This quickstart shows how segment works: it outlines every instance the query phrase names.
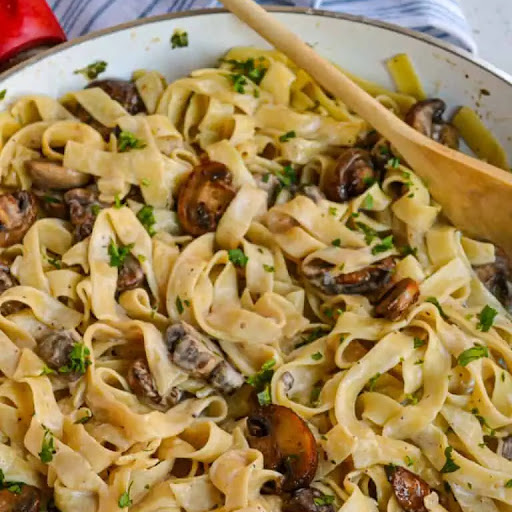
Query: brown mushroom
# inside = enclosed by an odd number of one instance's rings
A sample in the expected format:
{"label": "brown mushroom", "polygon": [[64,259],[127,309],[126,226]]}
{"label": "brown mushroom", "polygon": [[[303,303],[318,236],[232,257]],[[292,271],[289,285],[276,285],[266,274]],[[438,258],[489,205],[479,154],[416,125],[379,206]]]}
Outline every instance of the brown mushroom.
{"label": "brown mushroom", "polygon": [[288,498],[283,501],[282,512],[334,512],[335,509],[330,499],[328,499],[320,490],[311,487],[296,490]]}
{"label": "brown mushroom", "polygon": [[446,108],[445,102],[441,99],[433,98],[417,102],[407,113],[405,117],[405,121],[416,130],[438,142],[454,149],[458,149],[459,143],[459,138],[458,133],[455,127],[449,123],[443,120],[443,114]]}
{"label": "brown mushroom", "polygon": [[17,483],[14,485],[19,486],[19,492],[14,492],[8,488],[0,489],[0,512],[39,512],[41,507],[41,491],[37,488],[33,486],[21,483]]}
{"label": "brown mushroom", "polygon": [[322,187],[324,193],[329,200],[339,202],[344,202],[363,193],[373,182],[377,177],[369,153],[364,150],[356,148],[351,148],[344,151],[337,160],[334,166],[326,173]]}
{"label": "brown mushroom", "polygon": [[507,256],[501,248],[495,247],[495,262],[493,263],[477,266],[474,269],[477,275],[484,285],[503,305],[506,309],[512,312],[512,293],[508,282],[512,276],[512,270]]}
{"label": "brown mushroom", "polygon": [[145,106],[139,94],[134,82],[120,79],[104,79],[91,82],[86,87],[86,89],[97,87],[101,89],[114,100],[121,104],[126,111],[131,115],[147,112]]}
{"label": "brown mushroom", "polygon": [[130,387],[136,396],[144,402],[148,402],[152,405],[156,405],[168,409],[179,402],[182,396],[182,392],[177,388],[172,388],[168,395],[162,397],[157,390],[155,382],[145,359],[139,358],[134,361],[128,369],[127,380]]}
{"label": "brown mushroom", "polygon": [[166,332],[165,340],[173,362],[179,367],[193,377],[206,380],[215,388],[225,394],[229,394],[233,392],[244,384],[244,380],[241,374],[223,358],[219,348],[207,337],[185,322],[180,322],[169,327]]}
{"label": "brown mushroom", "polygon": [[136,258],[131,254],[129,254],[124,261],[119,271],[117,282],[117,290],[119,293],[141,287],[145,279],[145,274],[137,258]]}
{"label": "brown mushroom", "polygon": [[66,204],[64,200],[64,195],[62,191],[58,191],[34,188],[32,188],[32,192],[37,199],[39,206],[44,213],[49,217],[64,219],[69,219],[69,212]]}
{"label": "brown mushroom", "polygon": [[4,194],[0,195],[0,247],[7,247],[20,242],[28,230],[35,221],[37,216],[37,204],[34,196],[31,192],[25,191],[18,191],[8,194]]}
{"label": "brown mushroom", "polygon": [[87,174],[64,167],[57,162],[45,159],[34,159],[25,162],[25,166],[31,177],[33,184],[38,187],[48,189],[67,190],[72,188],[81,187],[87,184],[91,181],[91,176]]}
{"label": "brown mushroom", "polygon": [[190,234],[197,236],[215,230],[220,219],[235,195],[235,190],[232,184],[232,175],[224,164],[216,162],[206,162],[195,167],[180,188],[177,205],[178,218],[183,229]]}
{"label": "brown mushroom", "polygon": [[66,367],[69,363],[71,353],[73,349],[73,345],[76,343],[70,331],[59,330],[50,332],[39,340],[36,350],[38,354],[48,367],[56,371],[63,367]]}
{"label": "brown mushroom", "polygon": [[86,238],[91,234],[98,212],[107,206],[107,205],[99,201],[97,190],[92,186],[87,188],[77,188],[67,191],[64,195],[64,200],[69,207],[70,215],[70,219],[75,228],[75,240],[80,241]]}
{"label": "brown mushroom", "polygon": [[360,270],[335,276],[332,273],[332,266],[324,263],[309,264],[303,268],[303,274],[313,286],[317,287],[324,293],[328,295],[349,294],[365,294],[375,292],[387,284],[391,276],[391,273],[395,266],[395,259],[392,257],[388,257]]}
{"label": "brown mushroom", "polygon": [[418,300],[420,292],[417,282],[410,278],[404,278],[396,283],[385,292],[380,298],[375,308],[375,312],[377,316],[383,317],[391,321],[396,321],[403,317],[409,308]]}
{"label": "brown mushroom", "polygon": [[508,437],[503,438],[501,446],[501,456],[507,459],[512,461],[512,435],[506,436]]}
{"label": "brown mushroom", "polygon": [[284,476],[282,490],[291,491],[308,486],[314,478],[318,463],[317,447],[315,439],[307,425],[297,414],[290,409],[282,406],[271,404],[260,408],[247,418],[248,441],[251,448],[258,450],[264,455],[264,467],[281,472]]}
{"label": "brown mushroom", "polygon": [[[0,294],[1,294],[8,289],[18,285],[18,282],[15,277],[11,274],[9,265],[5,262],[0,260]],[[26,307],[24,303],[17,301],[9,301],[2,304],[0,308],[0,315],[6,316],[18,312]]]}
{"label": "brown mushroom", "polygon": [[388,477],[399,505],[403,508],[404,512],[428,512],[424,504],[424,498],[431,493],[431,489],[428,484],[417,475],[400,466],[394,466],[392,467],[387,467]]}

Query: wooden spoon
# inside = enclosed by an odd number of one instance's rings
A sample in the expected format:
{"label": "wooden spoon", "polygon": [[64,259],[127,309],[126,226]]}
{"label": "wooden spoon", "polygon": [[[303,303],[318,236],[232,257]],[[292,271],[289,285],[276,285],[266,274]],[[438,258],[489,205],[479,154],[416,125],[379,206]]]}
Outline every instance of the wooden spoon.
{"label": "wooden spoon", "polygon": [[395,146],[415,172],[425,181],[432,196],[443,207],[443,212],[453,224],[469,235],[484,240],[489,240],[500,246],[512,257],[512,174],[440,144],[418,132],[397,117],[357,85],[332,64],[319,55],[273,16],[251,0],[220,0],[228,9],[308,73],[322,86],[364,119]]}

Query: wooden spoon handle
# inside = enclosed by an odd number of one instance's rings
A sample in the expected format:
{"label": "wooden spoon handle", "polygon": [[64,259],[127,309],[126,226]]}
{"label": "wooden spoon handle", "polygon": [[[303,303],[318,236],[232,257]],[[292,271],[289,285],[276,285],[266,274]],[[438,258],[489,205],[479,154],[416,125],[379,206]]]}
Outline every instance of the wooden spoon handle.
{"label": "wooden spoon handle", "polygon": [[406,130],[410,129],[392,113],[357,85],[330,62],[319,55],[272,15],[251,0],[220,0],[228,9],[299,66],[308,72],[319,84],[336,97],[340,99],[352,110],[368,122],[379,132],[395,145],[396,139],[396,122],[403,124]]}

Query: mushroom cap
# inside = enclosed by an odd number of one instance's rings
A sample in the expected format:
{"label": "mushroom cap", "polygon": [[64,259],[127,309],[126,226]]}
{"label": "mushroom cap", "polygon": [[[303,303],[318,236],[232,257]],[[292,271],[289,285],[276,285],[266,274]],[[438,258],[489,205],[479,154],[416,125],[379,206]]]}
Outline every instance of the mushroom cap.
{"label": "mushroom cap", "polygon": [[101,89],[114,100],[121,104],[130,115],[134,115],[142,112],[146,112],[145,106],[139,94],[134,82],[120,79],[104,79],[94,81],[88,84],[85,88],[92,88],[97,87]]}
{"label": "mushroom cap", "polygon": [[179,193],[177,205],[178,218],[183,229],[190,234],[198,236],[215,230],[221,217],[235,196],[235,190],[232,184],[232,175],[224,164],[217,162],[205,162],[195,167],[181,186]]}
{"label": "mushroom cap", "polygon": [[41,491],[37,488],[33,486],[25,484],[20,484],[20,493],[14,493],[7,489],[0,490],[0,511],[5,512],[39,512],[41,504]]}
{"label": "mushroom cap", "polygon": [[419,286],[417,282],[410,278],[405,278],[392,285],[381,297],[378,303],[375,307],[375,313],[379,316],[387,318],[388,320],[395,321],[403,317],[409,308],[418,300],[420,293]]}
{"label": "mushroom cap", "polygon": [[391,469],[389,479],[398,502],[405,512],[428,512],[424,504],[424,498],[431,493],[430,486],[417,475],[400,466]]}
{"label": "mushroom cap", "polygon": [[263,454],[265,467],[283,473],[284,477],[281,490],[290,491],[308,486],[314,478],[317,469],[318,461],[317,447],[315,439],[307,424],[291,409],[281,406],[272,404],[260,408],[247,418],[248,440],[250,447],[258,450]]}
{"label": "mushroom cap", "polygon": [[22,241],[24,235],[35,221],[37,216],[37,204],[34,196],[31,192],[25,191],[18,191],[8,194],[4,194],[0,195],[0,247],[7,247]]}
{"label": "mushroom cap", "polygon": [[38,187],[48,189],[67,190],[72,188],[81,187],[89,183],[92,177],[90,175],[64,167],[57,162],[45,159],[34,159],[25,162],[25,166],[31,177],[33,184]]}

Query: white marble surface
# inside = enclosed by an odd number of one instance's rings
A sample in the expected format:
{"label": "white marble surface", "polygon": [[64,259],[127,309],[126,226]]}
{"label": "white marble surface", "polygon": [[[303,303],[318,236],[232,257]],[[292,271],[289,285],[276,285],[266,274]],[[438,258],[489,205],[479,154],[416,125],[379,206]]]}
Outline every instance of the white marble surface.
{"label": "white marble surface", "polygon": [[460,0],[469,22],[473,29],[473,34],[478,46],[478,54],[480,57],[512,75],[512,0]]}

